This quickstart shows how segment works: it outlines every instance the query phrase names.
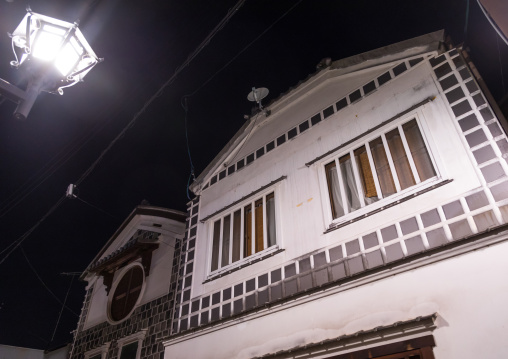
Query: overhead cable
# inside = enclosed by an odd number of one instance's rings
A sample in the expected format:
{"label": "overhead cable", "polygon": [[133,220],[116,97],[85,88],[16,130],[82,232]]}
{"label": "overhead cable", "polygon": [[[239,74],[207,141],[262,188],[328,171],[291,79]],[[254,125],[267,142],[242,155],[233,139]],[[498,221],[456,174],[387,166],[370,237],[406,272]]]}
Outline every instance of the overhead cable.
{"label": "overhead cable", "polygon": [[58,303],[62,305],[62,309],[64,308],[71,312],[72,313],[77,316],[80,316],[70,308],[69,307],[65,305],[65,300],[63,303],[55,294],[46,284],[42,279],[29,260],[23,248],[24,247],[20,247],[22,253],[29,267],[35,275],[39,281],[44,287]]}
{"label": "overhead cable", "polygon": [[281,20],[304,0],[299,0],[285,12],[279,17],[269,26],[264,30],[255,38],[244,47],[231,59],[224,65],[219,69],[193,92],[183,97],[190,97],[194,95],[204,87],[217,75],[230,65],[234,61],[244,52],[252,45],[264,35],[275,25]]}
{"label": "overhead cable", "polygon": [[159,97],[165,89],[168,86],[173,82],[183,69],[187,67],[190,63],[206,46],[212,39],[225,25],[240,8],[246,0],[241,0],[236,3],[234,7],[229,10],[227,14],[211,32],[197,47],[179,67],[175,70],[174,74],[170,77],[142,107],[133,117],[129,123],[125,127],[110,143],[106,148],[78,180],[75,185],[78,185],[91,174],[95,168],[102,160],[109,150],[115,145],[118,140],[122,138],[129,129],[133,127],[138,118],[142,115],[155,99]]}
{"label": "overhead cable", "polygon": [[0,261],[0,265],[9,257],[12,252],[16,250],[31,233],[48,217],[65,201],[66,197],[63,195],[32,227],[16,240],[12,243],[0,253],[1,254],[7,251],[4,257]]}
{"label": "overhead cable", "polygon": [[[188,66],[191,62],[206,46],[213,38],[226,24],[247,0],[239,0],[228,12],[224,18],[219,23],[188,57],[183,64],[176,69],[174,73],[144,105],[133,117],[129,123],[124,128],[109,144],[102,152],[99,156],[75,183],[77,187],[92,173],[95,168],[109,151],[125,134],[129,129],[133,127],[136,121],[146,110],[156,98],[160,96],[166,87],[170,85],[184,68]],[[64,202],[67,196],[63,195],[40,220],[19,238],[2,251],[0,255],[7,251],[7,253],[0,261],[1,265],[9,256],[40,224]]]}

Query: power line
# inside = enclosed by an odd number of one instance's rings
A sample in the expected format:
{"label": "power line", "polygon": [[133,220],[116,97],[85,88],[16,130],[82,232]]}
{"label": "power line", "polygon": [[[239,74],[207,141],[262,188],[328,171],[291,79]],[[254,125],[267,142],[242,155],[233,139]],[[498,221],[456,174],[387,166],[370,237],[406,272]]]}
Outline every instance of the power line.
{"label": "power line", "polygon": [[76,199],[77,199],[82,202],[95,209],[96,209],[101,212],[115,219],[119,219],[118,218],[106,211],[102,209],[97,206],[90,203],[84,200],[78,196],[73,197]]}
{"label": "power line", "polygon": [[183,69],[187,67],[190,63],[208,44],[212,39],[225,25],[240,8],[246,0],[241,0],[236,3],[234,7],[229,10],[227,14],[211,32],[186,59],[183,64],[178,67],[173,74],[143,106],[133,117],[129,123],[125,127],[110,143],[106,148],[78,180],[75,185],[79,186],[84,181],[101,161],[118,140],[122,138],[129,129],[133,127],[138,118],[142,115],[155,99],[159,97],[165,89],[168,86],[172,83]]}
{"label": "power line", "polygon": [[[187,197],[190,200],[189,190],[191,178],[195,179],[195,169],[192,160],[190,151],[190,147],[188,137],[188,106],[187,99],[193,96],[204,87],[216,76],[226,68],[251,46],[265,34],[282,19],[297,6],[304,0],[300,0],[291,7],[279,17],[269,26],[255,38],[244,47],[231,59],[204,82],[193,92],[183,97],[181,103],[184,109],[185,113],[185,118],[184,120],[185,126],[186,144],[190,163],[191,171],[188,180],[186,189]],[[240,151],[243,146],[243,143],[242,146],[239,151]],[[247,140],[246,138],[244,145]],[[257,120],[257,117],[254,124]]]}
{"label": "power line", "polygon": [[185,96],[185,98],[190,97],[194,95],[204,87],[217,75],[221,72],[240,56],[244,52],[252,45],[264,35],[274,26],[303,1],[304,0],[299,0],[278,18],[269,26],[255,38],[244,47],[230,60],[218,70],[201,85],[192,93]]}
{"label": "power line", "polygon": [[63,303],[46,284],[39,275],[29,260],[23,248],[24,247],[20,247],[22,253],[28,265],[39,281],[44,287],[58,303],[62,304],[62,311],[64,307],[72,313],[77,316],[80,316],[76,313],[70,308],[65,305],[65,300]]}
{"label": "power line", "polygon": [[0,204],[0,218],[3,217],[16,207],[28,196],[47,180],[59,169],[66,163],[86,144],[91,140],[91,138],[104,128],[105,124],[104,122],[100,128],[98,124],[90,131],[90,133],[83,136],[77,141],[72,141],[55,155],[48,163],[26,181],[6,199]]}
{"label": "power line", "polygon": [[27,231],[15,241],[12,243],[0,253],[1,254],[7,251],[7,253],[0,261],[1,265],[10,255],[13,251],[17,249],[30,234],[50,215],[63,203],[66,197],[64,195],[40,218],[38,222],[37,222]]}
{"label": "power line", "polygon": [[497,46],[499,63],[500,67],[501,77],[501,81],[503,90],[503,94],[506,94],[506,90],[504,81],[503,64],[501,57],[501,52],[499,42],[499,38],[500,37],[496,36],[496,40]]}
{"label": "power line", "polygon": [[66,295],[62,304],[62,308],[61,309],[56,323],[55,328],[52,335],[50,343],[53,342],[61,317],[63,312],[63,310],[66,306],[65,304],[67,300],[74,278],[74,276],[72,276],[71,281],[68,288]]}
{"label": "power line", "polygon": [[[133,117],[129,123],[124,128],[109,144],[106,148],[76,182],[77,187],[92,173],[95,168],[102,160],[109,151],[125,134],[129,129],[133,127],[137,119],[141,116],[157,97],[161,95],[166,87],[170,85],[184,68],[188,66],[193,59],[204,49],[213,38],[227,23],[238,10],[239,10],[246,0],[239,0],[228,12],[224,18],[219,23],[188,57],[183,64],[176,69],[174,73],[144,105]],[[19,238],[2,251],[0,255],[7,251],[7,253],[0,261],[1,265],[9,256],[42,222],[62,204],[66,197],[63,195],[40,220]]]}

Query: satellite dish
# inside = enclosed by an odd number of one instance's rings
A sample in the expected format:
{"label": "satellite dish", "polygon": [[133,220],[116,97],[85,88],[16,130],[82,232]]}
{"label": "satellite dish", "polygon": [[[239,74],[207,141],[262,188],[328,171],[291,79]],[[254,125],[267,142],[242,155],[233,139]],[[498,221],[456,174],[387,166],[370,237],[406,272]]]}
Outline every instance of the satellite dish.
{"label": "satellite dish", "polygon": [[247,99],[252,102],[256,102],[259,106],[260,109],[262,109],[261,100],[265,98],[269,93],[268,89],[263,87],[261,88],[255,89],[257,88],[253,87],[251,92],[248,94]]}

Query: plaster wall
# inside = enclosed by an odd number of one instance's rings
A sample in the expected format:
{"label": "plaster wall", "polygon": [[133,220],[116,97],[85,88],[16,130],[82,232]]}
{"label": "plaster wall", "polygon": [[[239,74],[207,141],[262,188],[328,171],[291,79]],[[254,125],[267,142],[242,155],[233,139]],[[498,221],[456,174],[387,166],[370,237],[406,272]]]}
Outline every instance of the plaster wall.
{"label": "plaster wall", "polygon": [[[171,268],[174,250],[174,238],[170,238],[163,236],[162,241],[159,248],[153,252],[150,270],[150,275],[146,278],[145,289],[138,305],[142,305],[168,293],[171,276]],[[107,311],[108,298],[105,285],[103,283],[102,277],[97,277],[95,284],[88,315],[85,324],[85,329],[103,322],[107,321]],[[113,282],[118,280],[119,273],[117,272],[114,277]]]}
{"label": "plaster wall", "polygon": [[[370,68],[340,76],[338,76],[339,70],[328,70],[324,71],[318,76],[312,79],[301,88],[294,90],[294,95],[293,93],[274,105],[274,109],[269,117],[259,116],[255,129],[255,133],[235,156],[237,160],[251,153],[286,131],[291,128],[298,125],[304,120],[314,115],[324,108],[333,104],[337,99],[345,96],[357,88],[365,84],[381,74],[394,65],[390,63]],[[233,162],[230,158],[229,162]]]}
{"label": "plaster wall", "polygon": [[[285,144],[264,155],[245,168],[202,192],[200,218],[205,217],[283,176],[288,178],[276,185],[277,242],[284,252],[203,285],[208,276],[209,253],[211,244],[210,229],[205,222],[198,224],[197,247],[192,292],[194,297],[229,286],[295,258],[335,243],[340,243],[375,230],[388,222],[403,219],[423,210],[432,208],[446,201],[479,187],[481,183],[457,129],[450,110],[432,76],[432,70],[426,61],[405,74],[393,80],[358,103],[344,109]],[[324,165],[341,154],[341,149],[308,167],[304,164],[310,161],[406,110],[413,105],[435,96],[435,99],[400,118],[409,120],[417,114],[424,129],[424,135],[430,148],[441,180],[453,179],[452,183],[428,192],[409,201],[384,210],[374,215],[327,234],[323,234],[332,222],[323,169]],[[318,103],[327,94],[337,92],[341,85],[347,86],[340,90],[345,94],[354,89],[347,87],[348,82],[342,83],[340,78],[328,80],[308,98],[298,103],[296,112],[306,116],[316,109],[305,110],[315,99]],[[294,121],[292,115],[287,119],[280,118],[265,126],[268,132],[285,131],[290,127],[288,123]],[[389,130],[393,125],[388,126],[347,146],[342,152],[347,151]],[[265,129],[253,132],[250,141],[267,143]],[[371,69],[365,72],[372,78],[379,74]],[[361,83],[367,82],[370,77],[361,77]],[[390,201],[398,199],[396,194]]]}
{"label": "plaster wall", "polygon": [[436,358],[503,358],[508,348],[506,323],[508,319],[508,284],[502,275],[508,271],[508,242],[499,243],[378,280],[360,286],[336,287],[303,301],[289,302],[190,334],[175,338],[166,343],[165,359],[202,358],[251,358],[303,345],[392,324],[396,322],[437,313],[436,328],[433,333],[436,343],[434,353]]}
{"label": "plaster wall", "polygon": [[44,359],[44,351],[42,350],[27,348],[19,347],[4,345],[0,345],[0,359]]}

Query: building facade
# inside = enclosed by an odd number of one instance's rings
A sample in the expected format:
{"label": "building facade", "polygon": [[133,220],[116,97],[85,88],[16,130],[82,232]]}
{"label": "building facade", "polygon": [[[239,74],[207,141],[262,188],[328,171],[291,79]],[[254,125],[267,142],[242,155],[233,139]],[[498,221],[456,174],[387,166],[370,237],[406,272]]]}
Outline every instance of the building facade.
{"label": "building facade", "polygon": [[82,275],[89,285],[70,357],[100,359],[267,358],[414,358],[502,358],[507,351],[508,284],[503,275],[508,272],[508,144],[505,121],[466,54],[444,42],[444,33],[440,31],[334,62],[324,61],[317,72],[253,115],[190,187],[196,197],[188,203],[187,214],[151,207],[138,207]]}
{"label": "building facade", "polygon": [[174,298],[178,271],[173,268],[175,249],[180,245],[185,229],[185,213],[151,206],[139,206],[133,211],[90,264],[81,278],[87,282],[85,299],[71,349],[70,358],[100,359],[115,358],[143,358],[158,359],[165,353],[161,338],[170,335],[169,324],[175,303]]}
{"label": "building facade", "polygon": [[498,358],[506,352],[508,284],[503,278],[507,272],[508,170],[508,143],[501,119],[474,75],[475,69],[460,50],[445,44],[443,32],[436,32],[328,64],[253,116],[190,187],[197,197],[189,205],[189,228],[181,246],[178,283],[172,333],[164,340],[166,358]]}

